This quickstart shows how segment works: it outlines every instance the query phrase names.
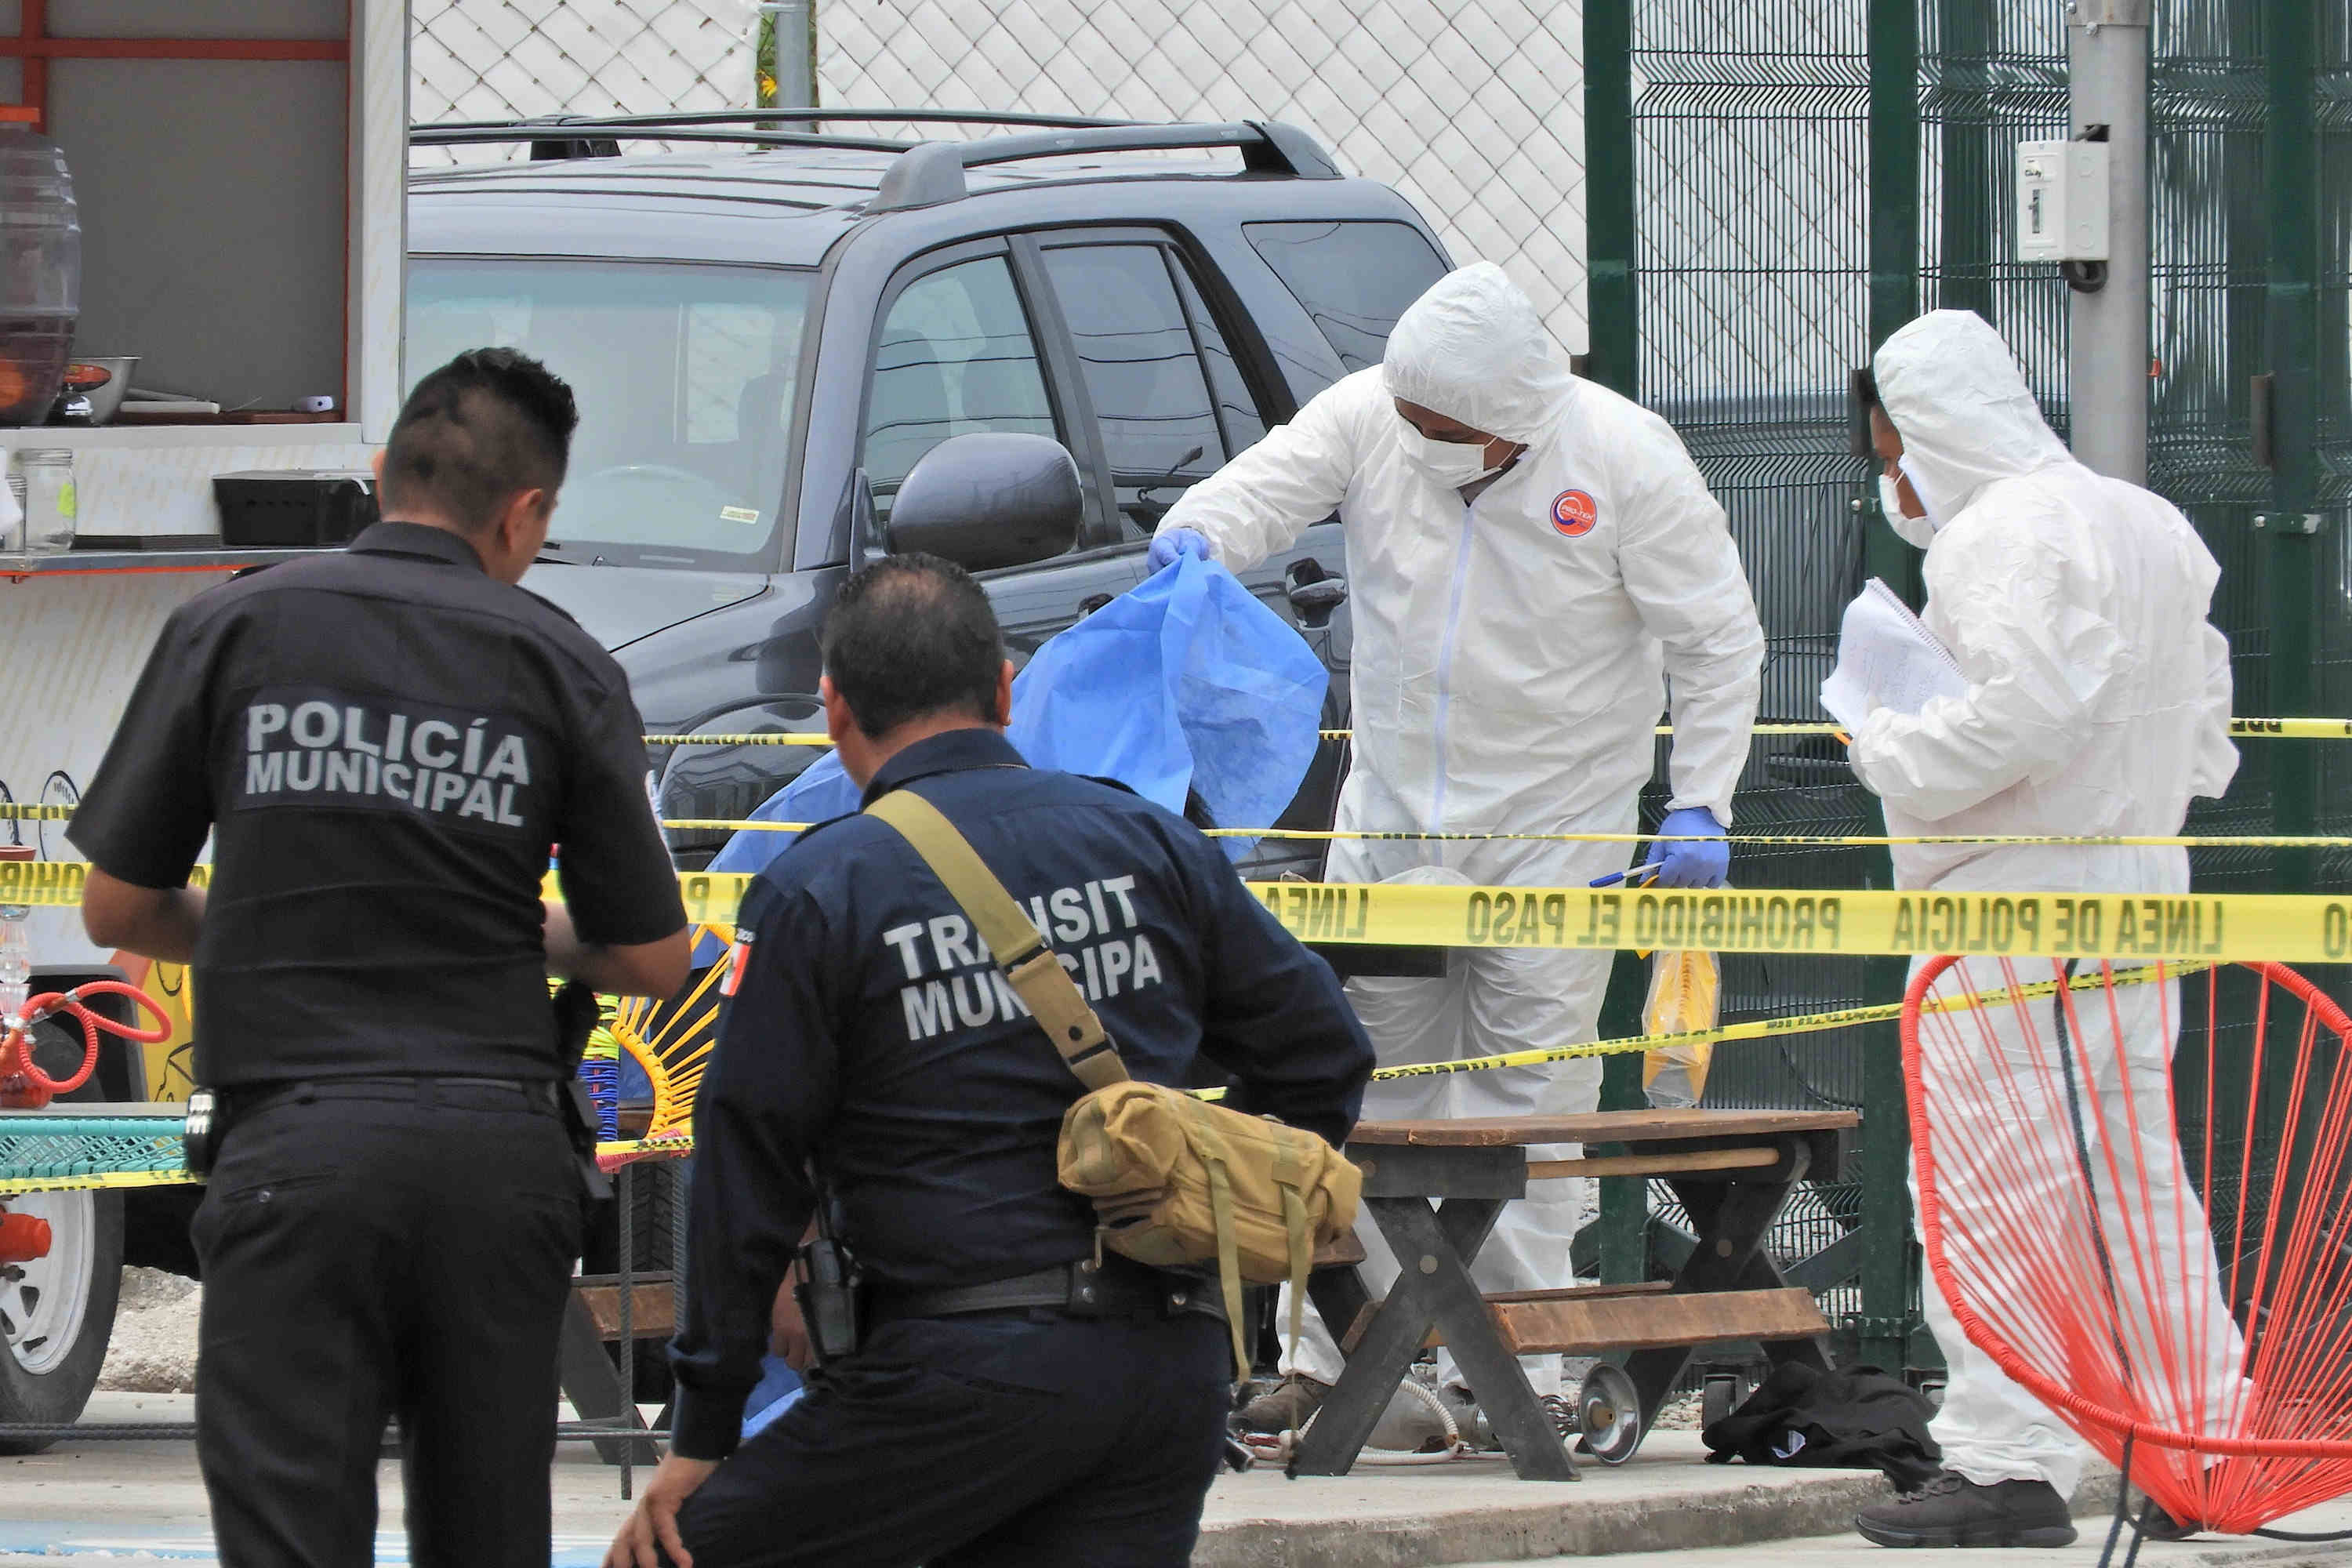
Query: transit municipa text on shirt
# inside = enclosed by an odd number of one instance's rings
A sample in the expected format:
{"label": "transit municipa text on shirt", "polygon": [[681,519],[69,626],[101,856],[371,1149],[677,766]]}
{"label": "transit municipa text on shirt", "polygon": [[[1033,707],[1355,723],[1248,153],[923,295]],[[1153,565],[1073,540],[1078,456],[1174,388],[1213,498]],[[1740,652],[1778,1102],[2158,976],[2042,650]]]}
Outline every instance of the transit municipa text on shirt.
{"label": "transit municipa text on shirt", "polygon": [[[884,823],[854,815],[802,836],[746,891],[719,1038],[698,1091],[688,1310],[677,1346],[679,1451],[705,1458],[726,1452],[759,1367],[770,1302],[814,1206],[811,1163],[822,1171],[849,1244],[870,1279],[917,1288],[997,1280],[1092,1255],[1092,1210],[1058,1184],[1055,1150],[1061,1118],[1084,1090],[1013,991],[956,901],[903,837]],[[1101,1018],[1131,1077],[1166,1085],[1233,1080],[1234,1104],[1340,1141],[1353,1122],[1373,1055],[1328,964],[1295,941],[1251,895],[1218,847],[1179,817],[1113,784],[1024,766],[1018,752],[992,731],[957,730],[908,745],[876,773],[866,797],[911,787],[949,818],[1047,938]]]}
{"label": "transit municipa text on shirt", "polygon": [[194,972],[195,1077],[215,1086],[339,1075],[424,1073],[543,1079],[561,1073],[547,993],[541,883],[560,843],[559,881],[583,941],[630,945],[662,940],[684,924],[675,875],[647,800],[642,725],[618,664],[568,616],[529,592],[490,579],[463,538],[413,522],[373,525],[347,551],[271,566],[199,595],[166,621],[109,752],[71,826],[71,837],[103,871],[141,887],[184,884],[209,833],[215,858]]}

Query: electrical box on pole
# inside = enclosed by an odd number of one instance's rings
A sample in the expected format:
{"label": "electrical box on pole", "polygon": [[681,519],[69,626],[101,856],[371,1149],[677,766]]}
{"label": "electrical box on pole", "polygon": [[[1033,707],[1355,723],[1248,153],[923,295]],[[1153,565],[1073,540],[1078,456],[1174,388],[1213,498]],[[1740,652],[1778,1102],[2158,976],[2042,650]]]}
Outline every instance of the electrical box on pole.
{"label": "electrical box on pole", "polygon": [[2023,262],[2107,261],[2110,254],[2110,148],[2105,141],[2030,141],[2018,144],[2017,211],[2016,215],[2017,260]]}

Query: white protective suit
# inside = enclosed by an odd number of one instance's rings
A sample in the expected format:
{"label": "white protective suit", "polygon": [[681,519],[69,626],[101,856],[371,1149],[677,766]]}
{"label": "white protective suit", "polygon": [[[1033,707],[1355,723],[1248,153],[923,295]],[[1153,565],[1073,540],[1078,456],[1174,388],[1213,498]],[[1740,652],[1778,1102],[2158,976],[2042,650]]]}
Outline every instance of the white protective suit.
{"label": "white protective suit", "polygon": [[[1533,306],[1495,265],[1480,263],[1445,277],[1403,313],[1381,365],[1345,377],[1177,502],[1160,528],[1197,530],[1229,567],[1244,570],[1337,511],[1345,525],[1351,590],[1353,769],[1342,790],[1337,826],[1356,830],[1631,833],[1671,686],[1673,807],[1705,806],[1727,826],[1759,696],[1763,636],[1726,519],[1669,426],[1625,399],[1574,376],[1557,360]],[[1612,954],[1518,950],[1458,954],[1445,979],[1354,981],[1349,994],[1386,1064],[1478,1056],[1592,1039]],[[1579,887],[1630,863],[1631,845],[1503,841],[1464,844],[1336,842],[1327,863],[1329,879]],[[1374,1083],[1364,1102],[1367,1119],[1455,1118],[1592,1110],[1601,1081],[1599,1060]],[[1488,1291],[1564,1285],[1583,1183],[1539,1183],[1505,1213],[1475,1272]],[[1399,397],[1528,449],[1471,502],[1411,459],[1418,437],[1394,410]],[[1341,1363],[1327,1334],[1302,1347],[1296,1370],[1332,1382]],[[1370,1283],[1394,1268],[1367,1219]],[[1540,1394],[1558,1389],[1557,1358],[1530,1366]]]}
{"label": "white protective suit", "polygon": [[[1965,696],[1933,700],[1916,716],[1879,708],[1854,734],[1850,755],[1859,776],[1884,801],[1889,835],[2177,836],[2192,795],[2220,796],[2238,764],[2227,731],[2231,690],[2227,641],[2205,618],[2220,568],[2180,511],[2142,488],[2097,475],[2074,459],[2047,426],[1999,334],[1973,312],[1940,310],[1903,327],[1881,348],[1874,366],[1882,405],[1904,441],[1903,467],[1935,527],[1925,563],[1927,626],[1952,649],[1969,685]],[[1948,1467],[1979,1484],[2040,1478],[2070,1493],[2080,1477],[2083,1448],[2073,1434],[1966,1338],[1931,1276],[1925,1289],[1929,1324],[1950,1366],[1945,1402],[1932,1427]],[[1895,885],[1904,889],[2186,892],[2189,855],[2181,847],[1895,846]],[[2131,1212],[2171,1215],[2174,1193],[2200,1217],[2172,1131],[2167,1088],[2179,1015],[2178,984],[2118,987],[2126,1059],[2116,1061],[2114,1033],[2102,1026],[2084,1043],[2085,1093],[2102,1096],[2123,1126],[2122,1095],[2137,1096],[2147,1196],[2132,1194]],[[2206,1360],[2205,1387],[2229,1387],[2241,1346],[2196,1219],[2185,1254],[2178,1233],[2158,1238],[2178,1298],[2157,1314],[2174,1323],[2206,1322],[2205,1343],[2179,1351]],[[2057,1116],[2027,1127],[1955,1126],[1942,1137],[2026,1136],[2053,1140],[2058,1171],[2076,1165],[2068,1122]],[[2036,1072],[2021,1028],[1993,1015],[2000,1048],[1974,1071]],[[1943,1188],[1947,1208],[2012,1212],[2032,1194],[1973,1193]],[[2006,984],[1995,961],[1968,961],[1970,987],[1995,994]],[[2107,1235],[2128,1222],[2100,1182]],[[2126,1316],[2140,1320],[2154,1303],[2124,1301]],[[2105,1001],[2084,1001],[2104,1023]]]}

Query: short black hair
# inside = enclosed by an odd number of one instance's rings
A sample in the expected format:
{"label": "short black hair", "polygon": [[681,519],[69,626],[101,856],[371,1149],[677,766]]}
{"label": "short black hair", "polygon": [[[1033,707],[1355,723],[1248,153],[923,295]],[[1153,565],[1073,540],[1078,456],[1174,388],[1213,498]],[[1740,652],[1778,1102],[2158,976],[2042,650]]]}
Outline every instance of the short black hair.
{"label": "short black hair", "polygon": [[489,528],[513,495],[534,488],[553,494],[563,481],[578,413],[572,389],[537,360],[510,348],[487,347],[464,352],[417,382],[398,416],[386,445],[381,501],[387,516],[406,510],[425,510],[471,531]]}
{"label": "short black hair", "polygon": [[1005,654],[1001,630],[984,590],[964,569],[940,557],[917,552],[893,556],[860,570],[846,581],[824,621],[821,640],[824,668],[865,735],[878,738],[915,720],[954,711],[991,723],[1007,720],[997,709],[998,686]]}

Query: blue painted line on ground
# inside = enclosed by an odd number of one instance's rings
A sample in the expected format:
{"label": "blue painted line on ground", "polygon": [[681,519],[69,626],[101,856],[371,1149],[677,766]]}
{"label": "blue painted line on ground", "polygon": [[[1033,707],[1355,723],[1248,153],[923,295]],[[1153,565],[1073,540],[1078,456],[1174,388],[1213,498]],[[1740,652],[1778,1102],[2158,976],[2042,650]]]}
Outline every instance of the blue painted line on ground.
{"label": "blue painted line on ground", "polygon": [[[173,1530],[139,1531],[100,1521],[0,1522],[0,1552],[58,1557],[136,1558],[206,1564],[218,1563],[217,1551],[209,1534]],[[601,1562],[607,1540],[600,1535],[560,1534],[553,1539],[552,1568],[593,1568]],[[409,1563],[404,1534],[396,1531],[378,1533],[373,1559],[378,1564],[399,1565]]]}

